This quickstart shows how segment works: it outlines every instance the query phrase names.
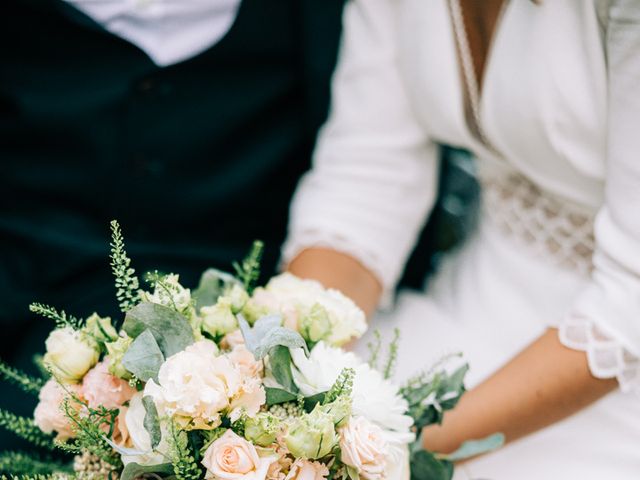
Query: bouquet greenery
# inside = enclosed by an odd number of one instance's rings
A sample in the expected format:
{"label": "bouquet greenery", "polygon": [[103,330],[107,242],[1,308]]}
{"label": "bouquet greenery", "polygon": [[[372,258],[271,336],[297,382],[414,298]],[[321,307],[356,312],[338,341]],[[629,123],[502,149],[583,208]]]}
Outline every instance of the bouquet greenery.
{"label": "bouquet greenery", "polygon": [[36,379],[0,362],[1,377],[40,398],[32,420],[0,410],[0,425],[43,450],[61,451],[67,462],[31,453],[9,452],[0,455],[0,470],[13,478],[40,479],[313,480],[451,479],[454,461],[499,445],[499,436],[466,444],[454,455],[440,456],[422,450],[416,435],[426,425],[440,422],[444,411],[453,407],[464,392],[465,365],[450,374],[442,364],[399,389],[390,379],[397,350],[397,337],[390,345],[388,358],[378,370],[382,340],[374,342],[369,364],[340,347],[366,332],[364,312],[340,292],[323,288],[319,283],[284,274],[274,277],[263,287],[256,287],[263,244],[256,242],[244,262],[234,265],[234,275],[209,268],[193,291],[181,285],[177,274],[146,273],[143,289],[125,249],[119,225],[112,221],[111,263],[122,318],[116,321],[94,313],[83,320],[43,304],[33,303],[30,310],[56,323],[46,342],[46,353],[39,361],[44,375]]}

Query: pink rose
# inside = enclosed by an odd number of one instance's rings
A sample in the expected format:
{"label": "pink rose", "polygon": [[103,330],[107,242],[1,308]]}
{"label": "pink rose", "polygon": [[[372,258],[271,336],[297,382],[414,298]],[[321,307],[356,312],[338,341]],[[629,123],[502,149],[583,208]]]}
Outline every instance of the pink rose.
{"label": "pink rose", "polygon": [[[70,421],[64,412],[63,405],[64,400],[70,396],[55,380],[50,379],[41,390],[39,394],[39,402],[34,412],[34,420],[36,425],[45,433],[57,432],[57,439],[63,441],[74,436]],[[80,386],[76,385],[65,385],[69,392],[80,395]],[[72,408],[80,407],[76,402],[70,401],[68,405]]]}
{"label": "pink rose", "polygon": [[276,455],[260,457],[255,447],[245,439],[237,435],[231,430],[227,430],[221,437],[214,441],[204,453],[202,463],[207,471],[205,478],[223,480],[265,480],[268,471],[271,464],[278,460]]}
{"label": "pink rose", "polygon": [[231,352],[227,354],[228,357],[234,365],[241,373],[244,376],[253,377],[257,377],[261,376],[263,369],[263,365],[262,361],[257,361],[252,353],[248,350],[244,344],[235,346]]}
{"label": "pink rose", "polygon": [[352,417],[347,425],[339,430],[340,440],[341,458],[344,463],[357,469],[360,476],[367,480],[382,480],[385,476],[386,456],[388,445],[384,438],[384,433],[381,428],[362,417]]}
{"label": "pink rose", "polygon": [[236,346],[245,344],[245,341],[241,331],[239,330],[235,330],[229,333],[224,336],[221,342],[221,346],[226,349],[234,349]]}
{"label": "pink rose", "polygon": [[108,409],[115,409],[119,408],[133,396],[137,392],[127,382],[110,374],[108,370],[109,366],[109,362],[106,358],[89,371],[85,376],[82,383],[82,392],[90,408],[95,408],[102,406]]}
{"label": "pink rose", "polygon": [[320,462],[301,459],[297,459],[291,467],[289,472],[285,478],[285,480],[323,480],[330,474],[327,466]]}

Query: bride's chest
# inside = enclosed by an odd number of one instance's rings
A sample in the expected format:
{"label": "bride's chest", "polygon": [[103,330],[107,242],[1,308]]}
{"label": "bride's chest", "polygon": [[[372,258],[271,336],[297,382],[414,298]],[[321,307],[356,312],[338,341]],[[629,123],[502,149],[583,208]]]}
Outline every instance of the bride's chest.
{"label": "bride's chest", "polygon": [[[604,155],[606,132],[606,68],[598,18],[593,0],[551,0],[537,6],[529,0],[507,0],[508,4],[499,20],[487,57],[478,106],[478,122],[487,140],[505,160],[546,187],[587,203],[599,203],[604,172]],[[399,20],[400,67],[417,117],[434,140],[473,150],[481,157],[495,156],[471,132],[465,109],[466,97],[460,69],[460,39],[456,37],[447,0],[401,0],[403,4]]]}

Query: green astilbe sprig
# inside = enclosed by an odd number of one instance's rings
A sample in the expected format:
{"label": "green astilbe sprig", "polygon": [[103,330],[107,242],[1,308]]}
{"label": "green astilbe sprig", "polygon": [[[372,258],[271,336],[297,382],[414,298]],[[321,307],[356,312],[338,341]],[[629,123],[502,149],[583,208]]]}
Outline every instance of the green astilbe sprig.
{"label": "green astilbe sprig", "polygon": [[233,267],[239,280],[242,282],[246,291],[251,294],[260,275],[260,263],[262,258],[264,247],[264,242],[257,240],[253,242],[253,243],[249,253],[241,263],[234,262]]}
{"label": "green astilbe sprig", "polygon": [[116,295],[121,311],[125,313],[138,303],[138,298],[139,280],[135,274],[135,270],[131,267],[131,260],[126,253],[124,241],[119,223],[114,219],[110,224],[112,233],[111,252],[111,262],[112,272],[115,278]]}
{"label": "green astilbe sprig", "polygon": [[14,475],[22,475],[26,474],[33,475],[44,475],[58,473],[71,473],[72,470],[70,466],[59,461],[51,458],[29,453],[9,451],[0,453],[0,472],[4,472]]}
{"label": "green astilbe sprig", "polygon": [[16,385],[24,391],[37,396],[44,385],[44,379],[33,377],[15,368],[10,366],[1,360],[0,361],[0,378]]}
{"label": "green astilbe sprig", "polygon": [[62,328],[69,327],[75,330],[82,328],[84,322],[80,319],[68,314],[63,310],[59,311],[50,305],[34,302],[29,306],[29,310],[32,312],[54,321],[57,328]]}
{"label": "green astilbe sprig", "polygon": [[355,375],[355,370],[352,368],[344,368],[330,389],[326,394],[324,399],[323,404],[328,404],[333,402],[341,396],[350,396],[352,392]]}
{"label": "green astilbe sprig", "polygon": [[177,480],[198,480],[202,477],[202,473],[194,454],[190,446],[187,432],[179,428],[174,422],[170,422],[170,436],[169,440],[172,451],[172,463],[175,476]]}
{"label": "green astilbe sprig", "polygon": [[40,429],[31,418],[23,417],[0,408],[0,426],[10,431],[19,437],[29,442],[38,447],[54,450],[55,446],[52,436],[41,431]]}
{"label": "green astilbe sprig", "polygon": [[[62,406],[65,416],[69,419],[75,438],[63,444],[56,445],[69,453],[78,453],[82,451],[87,451],[117,468],[122,466],[121,458],[113,449],[107,440],[112,436],[119,411],[107,409],[102,406],[96,409],[90,407],[71,391],[69,397],[64,400]],[[73,403],[80,407],[75,409]],[[105,426],[108,427],[105,433]]]}
{"label": "green astilbe sprig", "polygon": [[397,361],[399,345],[400,337],[400,331],[398,328],[394,328],[394,337],[389,345],[387,361],[385,362],[385,366],[383,371],[383,375],[385,379],[390,379],[393,375],[394,371]]}

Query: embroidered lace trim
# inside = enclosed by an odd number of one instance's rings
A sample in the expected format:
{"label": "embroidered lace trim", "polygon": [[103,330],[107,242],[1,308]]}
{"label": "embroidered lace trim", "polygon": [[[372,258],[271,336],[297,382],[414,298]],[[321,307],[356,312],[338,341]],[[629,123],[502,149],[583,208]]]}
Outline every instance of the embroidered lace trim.
{"label": "embroidered lace trim", "polygon": [[617,378],[622,392],[633,392],[640,395],[640,360],[628,352],[620,343],[604,334],[595,324],[585,317],[577,315],[569,315],[559,327],[559,337],[562,344],[570,348],[586,352],[590,370],[596,378]]}
{"label": "embroidered lace trim", "polygon": [[593,232],[593,224],[595,213],[586,208],[568,202],[543,191],[521,174],[513,172],[503,173],[496,175],[479,175],[482,186],[484,216],[490,219],[502,232],[527,245],[529,249],[537,254],[553,261],[563,267],[587,274],[592,270],[592,257],[595,244]]}
{"label": "embroidered lace trim", "polygon": [[[521,174],[511,171],[479,174],[483,188],[483,214],[502,231],[537,254],[562,266],[586,275],[593,269],[592,257],[595,246],[593,227],[595,213],[585,208],[560,199],[547,192],[543,191]],[[640,360],[631,354],[617,341],[612,339],[603,332],[590,319],[570,313],[559,326],[559,338],[564,346],[587,353],[590,371],[596,378],[617,378],[622,391],[633,391],[640,394]]]}

